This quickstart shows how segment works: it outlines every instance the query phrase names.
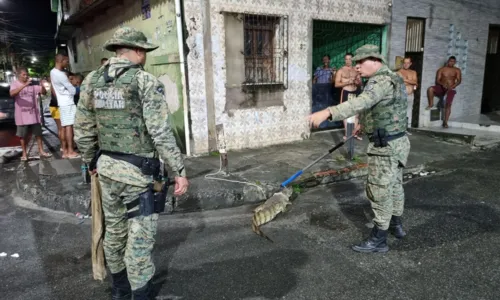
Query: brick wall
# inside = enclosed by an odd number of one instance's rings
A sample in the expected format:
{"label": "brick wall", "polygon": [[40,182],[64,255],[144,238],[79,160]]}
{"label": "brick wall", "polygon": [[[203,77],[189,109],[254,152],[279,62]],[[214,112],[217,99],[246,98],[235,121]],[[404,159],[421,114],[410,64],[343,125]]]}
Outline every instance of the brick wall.
{"label": "brick wall", "polygon": [[461,1],[445,0],[441,1],[425,0],[416,1],[410,0],[394,0],[393,4],[391,32],[390,36],[389,63],[394,64],[395,56],[403,56],[405,52],[406,24],[407,17],[417,17],[426,18],[425,42],[424,47],[424,60],[422,78],[422,94],[420,105],[419,127],[424,126],[432,126],[442,124],[438,121],[430,122],[429,111],[424,110],[427,104],[426,88],[434,84],[437,69],[445,63],[447,58],[450,24],[454,25],[455,31],[461,32],[461,40],[468,40],[467,68],[462,80],[462,84],[457,88],[457,92],[452,109],[451,119],[463,116],[480,114],[488,31],[490,24],[500,24],[500,1],[496,0],[473,1],[465,0]]}

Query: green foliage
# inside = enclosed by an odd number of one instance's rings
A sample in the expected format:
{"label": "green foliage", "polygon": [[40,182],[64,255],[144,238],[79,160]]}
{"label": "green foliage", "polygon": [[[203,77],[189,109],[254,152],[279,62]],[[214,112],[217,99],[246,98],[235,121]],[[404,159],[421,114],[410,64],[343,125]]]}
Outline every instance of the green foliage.
{"label": "green foliage", "polygon": [[28,68],[28,75],[31,77],[38,77],[38,73],[32,68]]}
{"label": "green foliage", "polygon": [[303,191],[303,188],[298,184],[292,184],[292,188],[294,193],[299,194]]}
{"label": "green foliage", "polygon": [[359,156],[355,155],[352,160],[357,163],[363,163],[363,161]]}

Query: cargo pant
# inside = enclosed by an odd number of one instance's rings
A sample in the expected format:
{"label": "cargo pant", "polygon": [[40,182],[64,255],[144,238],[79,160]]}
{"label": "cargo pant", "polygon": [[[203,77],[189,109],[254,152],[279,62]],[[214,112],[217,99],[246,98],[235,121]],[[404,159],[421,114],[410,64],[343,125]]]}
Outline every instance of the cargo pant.
{"label": "cargo pant", "polygon": [[408,95],[408,104],[407,111],[408,123],[407,127],[410,128],[411,128],[412,122],[412,117],[414,101],[414,94],[410,94],[412,95]]}
{"label": "cargo pant", "polygon": [[157,228],[158,214],[153,214],[147,217],[141,216],[129,219],[127,219],[125,215],[127,211],[125,204],[137,199],[139,194],[146,191],[148,187],[141,187],[125,184],[100,175],[100,183],[102,191],[102,203],[105,223],[104,250],[106,261],[111,273],[117,273],[126,268],[129,281],[133,291],[142,287],[153,277],[155,271],[155,267],[152,260],[152,254]]}
{"label": "cargo pant", "polygon": [[399,216],[403,214],[405,198],[402,182],[403,176],[403,170],[406,165],[410,149],[410,142],[407,136],[405,136],[388,142],[389,146],[376,148],[370,143],[367,150],[368,160],[368,174],[366,188],[366,194],[371,203],[371,205],[374,216],[373,222],[380,230],[388,230],[392,215]]}

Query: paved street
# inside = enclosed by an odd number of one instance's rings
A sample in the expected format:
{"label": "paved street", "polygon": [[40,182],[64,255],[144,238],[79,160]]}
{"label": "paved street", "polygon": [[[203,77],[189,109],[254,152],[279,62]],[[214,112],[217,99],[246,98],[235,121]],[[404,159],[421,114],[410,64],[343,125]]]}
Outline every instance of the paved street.
{"label": "paved street", "polygon": [[[156,285],[159,299],[392,299],[498,299],[500,230],[500,205],[497,185],[500,174],[499,150],[476,153],[464,161],[444,161],[432,165],[428,171],[437,171],[433,175],[411,179],[406,182],[407,203],[404,221],[409,234],[403,243],[390,239],[390,253],[370,255],[355,253],[348,248],[368,232],[366,214],[368,206],[363,194],[363,181],[352,181],[330,185],[306,191],[297,198],[289,212],[262,228],[276,242],[272,244],[256,236],[250,229],[250,207],[161,217],[154,256],[157,267]],[[0,253],[5,252],[8,256],[0,258],[0,287],[3,299],[109,299],[110,284],[94,281],[91,276],[90,243],[90,224],[88,219],[82,225],[74,215],[18,207],[12,204],[11,190],[14,179],[13,165],[5,165],[2,171],[1,193],[0,208]],[[19,253],[19,258],[10,257],[14,253]]]}
{"label": "paved street", "polygon": [[1,124],[0,125],[0,148],[7,147],[13,147],[20,146],[20,143],[19,138],[16,137],[16,127],[14,123],[3,123]]}

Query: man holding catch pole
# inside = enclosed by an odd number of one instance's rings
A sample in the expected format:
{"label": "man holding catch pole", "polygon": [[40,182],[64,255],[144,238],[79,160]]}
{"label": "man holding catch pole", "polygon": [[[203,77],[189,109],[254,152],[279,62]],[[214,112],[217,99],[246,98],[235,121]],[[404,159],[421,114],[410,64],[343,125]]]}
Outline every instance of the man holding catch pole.
{"label": "man holding catch pole", "polygon": [[403,169],[406,165],[410,149],[410,142],[406,134],[407,124],[407,93],[403,79],[390,69],[386,64],[386,60],[379,52],[379,47],[374,45],[364,45],[356,50],[353,60],[356,64],[356,68],[362,77],[367,77],[368,81],[362,93],[346,102],[340,104],[312,114],[308,118],[310,126],[316,127],[325,120],[337,121],[342,120],[363,112],[361,122],[370,142],[367,149],[368,161],[368,176],[366,186],[366,195],[370,201],[374,217],[373,221],[374,226],[368,238],[351,248],[359,252],[387,252],[389,249],[387,245],[387,236],[389,231],[399,239],[404,237],[401,219],[404,207],[404,192],[402,183]]}

